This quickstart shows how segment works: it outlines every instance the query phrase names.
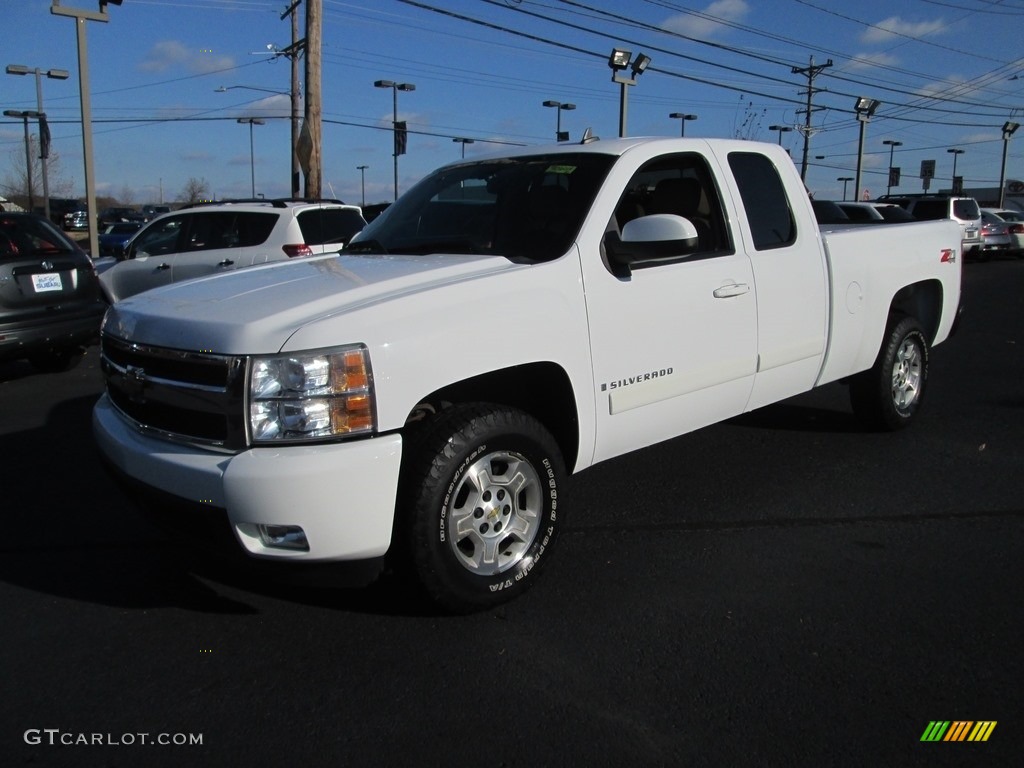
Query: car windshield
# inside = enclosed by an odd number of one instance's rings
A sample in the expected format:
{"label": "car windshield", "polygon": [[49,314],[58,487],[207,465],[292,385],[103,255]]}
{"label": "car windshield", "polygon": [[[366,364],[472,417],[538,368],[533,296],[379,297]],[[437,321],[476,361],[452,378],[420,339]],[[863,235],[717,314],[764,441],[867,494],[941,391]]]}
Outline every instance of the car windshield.
{"label": "car windshield", "polygon": [[422,254],[441,253],[501,255],[515,261],[531,262],[551,260],[564,254],[571,245],[615,156],[594,153],[568,153],[462,163],[442,168],[418,183],[355,237],[345,252]]}

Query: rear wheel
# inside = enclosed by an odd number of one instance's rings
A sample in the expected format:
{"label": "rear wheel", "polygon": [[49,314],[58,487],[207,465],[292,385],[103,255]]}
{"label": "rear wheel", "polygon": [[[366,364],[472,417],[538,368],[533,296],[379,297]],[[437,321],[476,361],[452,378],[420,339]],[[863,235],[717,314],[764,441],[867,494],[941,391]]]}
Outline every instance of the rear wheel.
{"label": "rear wheel", "polygon": [[893,318],[889,326],[887,336],[874,366],[853,379],[850,389],[851,401],[855,413],[868,427],[885,430],[894,430],[909,426],[918,414],[926,391],[929,349],[926,338],[915,318]]}
{"label": "rear wheel", "polygon": [[443,413],[409,440],[402,495],[403,508],[397,519],[396,537],[404,543],[404,555],[411,560],[414,575],[432,600],[451,612],[467,612],[496,605],[519,595],[533,584],[555,541],[559,522],[558,503],[564,472],[558,447],[549,432],[530,415],[504,406],[475,404],[456,406]]}

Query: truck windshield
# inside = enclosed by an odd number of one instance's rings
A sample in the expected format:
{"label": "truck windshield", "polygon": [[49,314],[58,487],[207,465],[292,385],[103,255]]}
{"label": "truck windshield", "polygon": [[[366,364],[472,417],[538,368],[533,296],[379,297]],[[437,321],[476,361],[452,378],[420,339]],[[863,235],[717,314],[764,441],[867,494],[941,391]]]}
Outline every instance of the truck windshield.
{"label": "truck windshield", "polygon": [[615,156],[595,153],[570,153],[468,162],[442,168],[420,181],[354,238],[346,253],[400,253],[405,254],[462,253],[502,255],[514,261],[535,262],[556,259],[570,248]]}

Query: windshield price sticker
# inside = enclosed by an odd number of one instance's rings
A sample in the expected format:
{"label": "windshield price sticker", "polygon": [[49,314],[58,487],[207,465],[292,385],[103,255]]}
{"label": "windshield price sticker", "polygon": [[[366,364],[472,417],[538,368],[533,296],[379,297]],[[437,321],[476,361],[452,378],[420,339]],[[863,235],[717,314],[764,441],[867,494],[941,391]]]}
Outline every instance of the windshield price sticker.
{"label": "windshield price sticker", "polygon": [[37,293],[51,291],[59,291],[63,289],[60,273],[46,273],[44,274],[32,274],[32,280],[34,289]]}

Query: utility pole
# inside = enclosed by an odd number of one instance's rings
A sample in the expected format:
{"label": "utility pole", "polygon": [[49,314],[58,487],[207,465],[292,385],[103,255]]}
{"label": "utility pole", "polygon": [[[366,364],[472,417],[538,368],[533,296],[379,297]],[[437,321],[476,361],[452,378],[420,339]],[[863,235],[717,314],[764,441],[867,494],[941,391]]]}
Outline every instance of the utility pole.
{"label": "utility pole", "polygon": [[811,126],[812,112],[819,111],[824,107],[812,107],[812,98],[814,94],[822,90],[813,87],[813,80],[825,69],[834,65],[830,58],[824,65],[814,65],[814,59],[811,55],[808,67],[802,68],[792,67],[792,73],[806,76],[808,81],[806,93],[806,106],[804,110],[798,110],[797,114],[805,113],[805,121],[803,126],[797,128],[803,134],[803,150],[801,168],[801,179],[805,181],[807,172],[809,149],[809,139],[814,131]]}
{"label": "utility pole", "polygon": [[305,40],[298,39],[298,15],[296,10],[303,0],[294,0],[281,16],[281,21],[287,16],[291,16],[291,45],[279,54],[288,57],[291,63],[291,86],[290,90],[291,108],[291,145],[292,149],[290,190],[292,198],[298,198],[300,194],[300,182],[301,178],[297,148],[299,133],[299,100],[300,96],[299,73],[299,57],[305,46]]}
{"label": "utility pole", "polygon": [[322,35],[322,0],[306,0],[306,15],[305,118],[302,132],[308,135],[309,149],[308,169],[306,172],[305,197],[317,199],[321,197],[322,183],[322,126],[321,69]]}

